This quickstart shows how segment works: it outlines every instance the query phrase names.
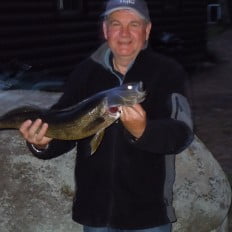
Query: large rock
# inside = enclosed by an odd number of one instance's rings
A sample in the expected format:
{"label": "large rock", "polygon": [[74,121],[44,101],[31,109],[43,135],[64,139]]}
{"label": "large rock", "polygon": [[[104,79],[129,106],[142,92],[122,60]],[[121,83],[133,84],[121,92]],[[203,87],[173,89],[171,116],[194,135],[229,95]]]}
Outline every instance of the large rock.
{"label": "large rock", "polygon": [[74,186],[73,173],[75,158],[74,151],[55,159],[46,161],[38,159],[32,156],[25,146],[25,142],[16,131],[1,131],[0,136],[1,145],[0,150],[1,154],[0,159],[0,181],[1,185],[0,190],[0,232],[65,232],[63,231],[75,232],[81,231],[81,226],[73,222],[71,218],[72,199]]}
{"label": "large rock", "polygon": [[[6,130],[0,132],[0,171],[0,181],[1,185],[0,190],[0,232],[65,232],[63,231],[75,232],[82,231],[80,225],[72,221],[71,216],[72,201],[74,186],[74,181],[73,177],[75,160],[75,153],[71,152],[55,159],[46,161],[35,158],[28,150],[23,139],[16,130]],[[14,108],[27,105],[35,105],[46,108],[56,102],[61,93],[54,93],[35,91],[13,90],[15,91],[4,91],[0,92],[0,97],[1,101],[0,108],[0,115]]]}
{"label": "large rock", "polygon": [[[231,202],[231,190],[229,182],[222,169],[211,153],[201,141],[196,136],[193,142],[188,149],[176,156],[176,180],[174,186],[174,204],[178,221],[173,226],[173,232],[202,232],[219,231],[219,228],[226,219]],[[225,229],[220,231],[227,231]]]}
{"label": "large rock", "polygon": [[[12,130],[0,131],[0,139],[1,143],[0,150],[1,154],[0,159],[0,168],[1,172],[0,179],[0,232],[64,232],[62,231],[76,232],[81,231],[81,226],[71,221],[71,212],[73,191],[75,189],[73,176],[75,159],[75,152],[73,151],[52,160],[43,161],[32,156],[25,146],[25,142],[21,137],[17,131]],[[226,229],[219,230],[218,228],[226,218],[231,199],[231,190],[227,179],[220,166],[208,150],[197,137],[190,147],[176,157],[176,179],[174,187],[174,204],[178,220],[173,226],[173,232],[205,232],[216,231],[226,232]],[[0,93],[0,100],[5,103],[0,105],[0,115],[7,111],[20,105],[36,105],[48,107],[56,101],[60,94],[45,93],[37,91],[8,91]]]}

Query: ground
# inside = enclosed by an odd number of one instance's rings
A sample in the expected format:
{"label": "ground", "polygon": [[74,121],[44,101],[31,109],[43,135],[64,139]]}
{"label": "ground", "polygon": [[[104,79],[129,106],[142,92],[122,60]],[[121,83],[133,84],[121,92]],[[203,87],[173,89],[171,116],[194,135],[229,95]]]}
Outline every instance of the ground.
{"label": "ground", "polygon": [[[190,85],[190,89],[191,101],[195,126],[195,132],[207,146],[221,165],[223,169],[232,183],[232,148],[231,144],[232,140],[232,64],[232,28],[228,28],[209,38],[208,43],[208,50],[210,55],[209,60],[203,63],[195,73],[191,76]],[[232,231],[232,212],[230,212],[230,231]]]}

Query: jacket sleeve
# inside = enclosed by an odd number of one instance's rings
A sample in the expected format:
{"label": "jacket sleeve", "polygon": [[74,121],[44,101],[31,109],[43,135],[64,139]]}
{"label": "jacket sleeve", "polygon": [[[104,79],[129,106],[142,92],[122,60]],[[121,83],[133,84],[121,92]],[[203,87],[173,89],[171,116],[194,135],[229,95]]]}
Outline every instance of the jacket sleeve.
{"label": "jacket sleeve", "polygon": [[36,157],[40,159],[44,159],[45,160],[54,158],[59,156],[71,150],[75,147],[76,143],[75,141],[66,141],[56,140],[52,140],[46,149],[39,149],[41,150],[36,149],[33,145],[27,142],[27,145],[29,149],[33,154]]}
{"label": "jacket sleeve", "polygon": [[177,154],[179,153],[189,146],[193,139],[192,123],[191,119],[191,115],[189,115],[189,110],[187,102],[183,96],[178,94],[173,94],[171,98],[173,111],[171,117],[168,119],[160,119],[148,120],[145,130],[142,136],[136,141],[134,141],[135,145],[139,148],[144,149],[157,154]]}
{"label": "jacket sleeve", "polygon": [[[175,154],[179,153],[185,149],[192,142],[193,138],[193,128],[191,116],[191,112],[189,104],[186,95],[186,82],[185,82],[187,75],[181,66],[176,65],[173,70],[166,73],[167,79],[164,75],[162,82],[158,91],[158,95],[154,95],[149,101],[149,105],[147,107],[148,112],[147,113],[148,116],[147,123],[145,130],[142,136],[137,140],[132,139],[131,141],[135,146],[139,148],[153,153],[160,154]],[[157,109],[151,110],[150,107]],[[156,113],[149,114],[152,111]],[[160,100],[155,100],[156,97]]]}

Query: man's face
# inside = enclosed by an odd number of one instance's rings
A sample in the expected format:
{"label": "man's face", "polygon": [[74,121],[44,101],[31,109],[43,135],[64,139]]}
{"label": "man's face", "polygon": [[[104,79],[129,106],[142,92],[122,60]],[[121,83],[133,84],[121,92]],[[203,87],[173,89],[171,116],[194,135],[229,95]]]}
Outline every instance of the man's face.
{"label": "man's face", "polygon": [[151,23],[148,23],[137,14],[135,12],[128,10],[119,10],[110,14],[104,22],[103,25],[104,38],[108,41],[108,44],[111,49],[113,53],[115,58],[128,58],[132,60],[136,58],[137,55],[144,46],[146,40],[148,40],[151,27]]}

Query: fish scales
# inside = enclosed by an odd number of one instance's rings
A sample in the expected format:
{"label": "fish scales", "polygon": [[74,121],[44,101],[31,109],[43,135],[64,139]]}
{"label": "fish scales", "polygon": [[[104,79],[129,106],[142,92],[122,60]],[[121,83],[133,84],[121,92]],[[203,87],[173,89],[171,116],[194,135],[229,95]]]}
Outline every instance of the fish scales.
{"label": "fish scales", "polygon": [[[47,134],[48,137],[65,140],[75,140],[84,138],[92,135],[95,134],[103,128],[106,128],[116,120],[116,118],[103,113],[102,110],[102,106],[103,102],[95,107],[87,114],[85,114],[72,120],[68,122],[60,123],[58,125],[53,123],[49,124],[49,128]],[[117,119],[120,116],[118,115]]]}
{"label": "fish scales", "polygon": [[76,140],[95,135],[92,140],[90,145],[91,147],[91,154],[95,152],[103,137],[104,130],[120,117],[120,106],[128,106],[142,102],[145,98],[145,91],[143,91],[142,82],[137,82],[135,83],[129,83],[110,89],[98,93],[72,106],[62,109],[42,109],[38,107],[21,107],[11,111],[0,117],[0,129],[18,129],[25,120],[29,119],[33,121],[39,118],[44,122],[47,122],[49,126],[47,131],[46,136],[56,139],[65,140]]}

